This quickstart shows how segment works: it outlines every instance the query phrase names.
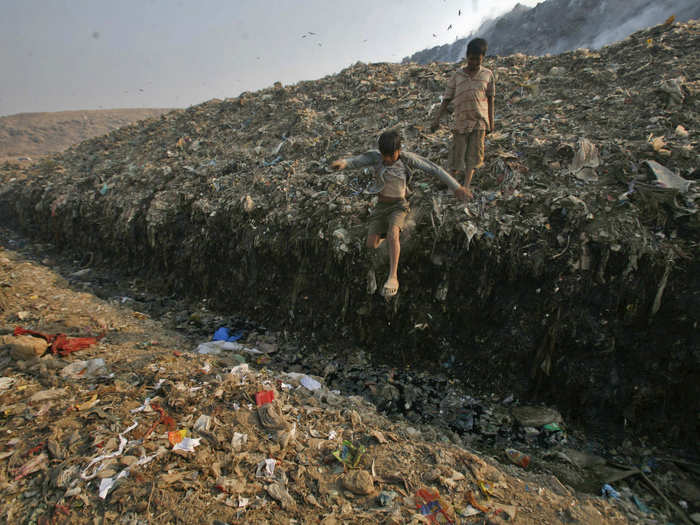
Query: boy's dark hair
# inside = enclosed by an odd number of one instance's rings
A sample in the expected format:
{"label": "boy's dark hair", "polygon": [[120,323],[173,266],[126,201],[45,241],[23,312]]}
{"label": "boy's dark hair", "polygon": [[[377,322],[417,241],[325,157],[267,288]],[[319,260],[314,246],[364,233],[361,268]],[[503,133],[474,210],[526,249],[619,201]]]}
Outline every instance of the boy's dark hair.
{"label": "boy's dark hair", "polygon": [[378,139],[378,145],[380,153],[385,156],[392,155],[393,153],[401,148],[401,139],[400,135],[398,131],[394,129],[383,132]]}
{"label": "boy's dark hair", "polygon": [[486,54],[488,45],[486,40],[482,38],[475,38],[468,43],[466,55],[480,55],[485,56]]}

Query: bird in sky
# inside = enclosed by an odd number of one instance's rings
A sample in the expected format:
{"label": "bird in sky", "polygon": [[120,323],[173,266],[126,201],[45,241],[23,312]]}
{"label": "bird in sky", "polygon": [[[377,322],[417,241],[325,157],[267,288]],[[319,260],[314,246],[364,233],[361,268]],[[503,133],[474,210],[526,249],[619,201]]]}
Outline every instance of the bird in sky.
{"label": "bird in sky", "polygon": [[458,16],[461,16],[461,10],[462,9],[458,10]]}
{"label": "bird in sky", "polygon": [[434,33],[431,35],[435,38],[437,38],[437,35]]}
{"label": "bird in sky", "polygon": [[448,31],[453,27],[452,24],[450,24],[447,29]]}

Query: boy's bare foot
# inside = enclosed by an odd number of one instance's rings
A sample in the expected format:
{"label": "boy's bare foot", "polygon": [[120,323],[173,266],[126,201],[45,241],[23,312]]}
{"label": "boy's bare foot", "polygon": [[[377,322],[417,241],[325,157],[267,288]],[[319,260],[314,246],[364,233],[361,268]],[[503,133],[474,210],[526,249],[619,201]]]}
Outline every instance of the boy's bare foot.
{"label": "boy's bare foot", "polygon": [[395,296],[398,291],[399,285],[398,279],[394,277],[389,277],[385,283],[382,290],[382,294],[385,298],[389,298]]}
{"label": "boy's bare foot", "polygon": [[463,186],[460,186],[460,188],[456,189],[454,193],[458,200],[463,201],[465,201],[472,198],[472,193],[470,189]]}
{"label": "boy's bare foot", "polygon": [[376,292],[377,288],[376,278],[375,273],[373,269],[368,270],[367,279],[367,294],[372,295]]}

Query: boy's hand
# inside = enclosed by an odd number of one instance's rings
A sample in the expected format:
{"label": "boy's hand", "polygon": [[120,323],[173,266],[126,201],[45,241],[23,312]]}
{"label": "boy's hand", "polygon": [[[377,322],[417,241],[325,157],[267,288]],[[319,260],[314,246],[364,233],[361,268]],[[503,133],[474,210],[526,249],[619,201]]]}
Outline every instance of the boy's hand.
{"label": "boy's hand", "polygon": [[467,188],[463,186],[461,186],[457,189],[456,189],[454,193],[457,198],[462,201],[466,201],[472,197],[472,192]]}
{"label": "boy's hand", "polygon": [[347,161],[343,159],[339,159],[331,163],[331,168],[335,170],[341,170],[347,167]]}

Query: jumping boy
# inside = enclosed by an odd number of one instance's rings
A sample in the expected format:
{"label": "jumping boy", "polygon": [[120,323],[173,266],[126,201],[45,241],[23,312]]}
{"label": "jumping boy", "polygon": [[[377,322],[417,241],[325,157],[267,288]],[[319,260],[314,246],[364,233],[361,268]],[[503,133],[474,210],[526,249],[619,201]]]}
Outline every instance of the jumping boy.
{"label": "jumping boy", "polygon": [[401,151],[401,141],[399,133],[393,129],[382,133],[378,140],[379,151],[371,150],[361,155],[345,159],[339,159],[332,162],[331,167],[336,170],[369,166],[374,167],[374,183],[368,191],[378,195],[378,202],[370,217],[366,247],[374,249],[378,248],[386,236],[388,244],[389,260],[389,274],[381,293],[387,298],[394,296],[397,292],[399,286],[397,272],[400,249],[400,232],[404,226],[405,220],[410,210],[407,198],[407,181],[410,169],[419,169],[439,178],[452,190],[459,199],[465,200],[467,196],[466,190],[444,170],[432,162],[416,154]]}
{"label": "jumping boy", "polygon": [[495,86],[493,72],[481,66],[487,50],[487,41],[478,37],[469,42],[466,55],[467,65],[455,72],[448,82],[442,102],[431,128],[433,132],[439,128],[441,116],[445,113],[449,101],[454,100],[453,144],[451,145],[450,166],[456,176],[464,175],[464,186],[470,194],[471,181],[475,171],[483,165],[485,135],[494,130],[494,108]]}

